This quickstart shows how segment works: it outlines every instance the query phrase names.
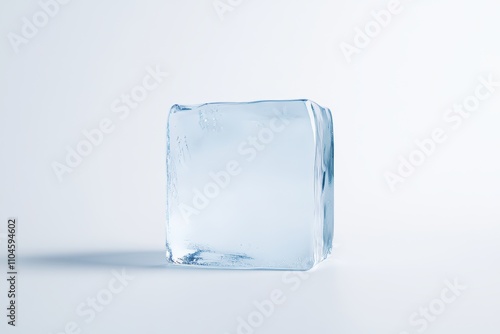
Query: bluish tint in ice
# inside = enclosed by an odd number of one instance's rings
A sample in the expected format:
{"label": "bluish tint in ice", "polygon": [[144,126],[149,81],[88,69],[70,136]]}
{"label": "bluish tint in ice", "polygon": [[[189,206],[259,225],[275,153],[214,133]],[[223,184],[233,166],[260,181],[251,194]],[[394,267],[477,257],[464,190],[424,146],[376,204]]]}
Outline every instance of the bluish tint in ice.
{"label": "bluish tint in ice", "polygon": [[246,103],[212,103],[193,106],[174,105],[170,111],[167,123],[167,259],[172,264],[231,268],[307,270],[328,256],[331,251],[333,232],[333,129],[331,111],[308,100],[262,101]]}

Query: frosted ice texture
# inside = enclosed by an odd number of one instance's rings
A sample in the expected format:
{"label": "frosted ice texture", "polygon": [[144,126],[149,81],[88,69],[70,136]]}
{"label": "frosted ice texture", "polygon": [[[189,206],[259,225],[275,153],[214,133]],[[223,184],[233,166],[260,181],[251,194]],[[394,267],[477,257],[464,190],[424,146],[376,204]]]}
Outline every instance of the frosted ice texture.
{"label": "frosted ice texture", "polygon": [[210,103],[193,106],[174,105],[170,110],[167,123],[167,258],[170,264],[227,268],[307,270],[327,257],[331,252],[333,233],[333,124],[330,110],[308,100],[262,101],[244,103]]}

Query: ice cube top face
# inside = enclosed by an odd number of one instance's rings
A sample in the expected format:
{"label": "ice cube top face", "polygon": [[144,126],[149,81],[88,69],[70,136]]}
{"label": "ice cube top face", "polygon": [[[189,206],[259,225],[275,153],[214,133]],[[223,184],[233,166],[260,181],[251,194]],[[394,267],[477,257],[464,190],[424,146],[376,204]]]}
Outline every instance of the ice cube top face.
{"label": "ice cube top face", "polygon": [[211,103],[193,106],[173,105],[168,116],[167,129],[167,257],[170,264],[242,269],[264,269],[307,270],[328,256],[331,250],[333,234],[333,125],[330,111],[308,100],[264,101],[244,103]]}

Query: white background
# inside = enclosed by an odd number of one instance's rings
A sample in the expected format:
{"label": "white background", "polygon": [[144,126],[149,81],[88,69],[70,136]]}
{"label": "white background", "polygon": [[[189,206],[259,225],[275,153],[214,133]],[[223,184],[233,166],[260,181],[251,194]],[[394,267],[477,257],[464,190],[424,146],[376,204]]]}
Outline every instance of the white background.
{"label": "white background", "polygon": [[[75,322],[82,333],[237,333],[238,317],[246,319],[256,310],[253,302],[267,299],[275,288],[284,292],[285,301],[251,333],[339,333],[344,334],[455,333],[500,333],[500,216],[499,207],[500,87],[456,128],[442,119],[449,108],[473,95],[482,75],[500,81],[500,4],[494,1],[402,0],[400,13],[348,62],[339,45],[353,42],[357,30],[373,20],[371,13],[388,7],[388,1],[243,1],[219,17],[211,0],[187,1],[73,1],[60,7],[57,13],[16,51],[8,39],[11,33],[21,36],[24,16],[30,20],[41,8],[37,1],[2,1],[0,9],[0,140],[1,164],[0,203],[1,233],[5,233],[6,217],[14,216],[19,218],[19,270],[18,327],[8,328],[2,311],[2,333],[62,333],[68,323]],[[167,111],[173,103],[190,104],[214,101],[244,101],[307,97],[333,110],[335,129],[335,247],[332,257],[296,284],[286,283],[288,273],[197,270],[164,267],[165,173],[165,127]],[[52,168],[54,161],[64,163],[68,146],[74,149],[83,138],[82,131],[95,128],[107,117],[116,127],[70,174],[64,174],[60,183]],[[435,128],[443,128],[448,138],[392,192],[383,175],[397,170],[400,156],[407,157],[417,148],[415,141],[429,138]],[[149,66],[170,73],[124,120],[111,110],[111,104],[143,81]],[[91,322],[74,312],[78,305],[106,289],[116,269],[134,277]],[[446,280],[456,280],[466,289],[425,327],[410,322],[409,318],[422,307],[437,306]],[[2,310],[7,303],[5,279],[0,280]],[[2,235],[1,253],[5,256],[5,234]]]}

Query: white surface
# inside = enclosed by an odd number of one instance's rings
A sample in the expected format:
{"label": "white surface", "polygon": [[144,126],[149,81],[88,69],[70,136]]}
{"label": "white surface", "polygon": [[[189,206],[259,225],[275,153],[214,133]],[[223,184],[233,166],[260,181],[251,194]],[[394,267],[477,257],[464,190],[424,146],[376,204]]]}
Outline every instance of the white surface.
{"label": "white surface", "polygon": [[[500,225],[499,127],[500,88],[456,129],[442,120],[446,110],[474,93],[479,76],[491,74],[500,81],[499,4],[493,1],[403,1],[403,9],[349,64],[339,48],[342,42],[352,43],[356,29],[371,21],[370,11],[387,8],[388,1],[244,1],[220,20],[210,1],[126,1],[110,3],[75,1],[61,7],[58,13],[15,53],[7,37],[10,32],[20,34],[23,16],[30,17],[41,9],[36,1],[3,1],[0,10],[0,34],[2,38],[0,93],[0,138],[1,162],[0,218],[19,217],[20,272],[18,328],[7,328],[2,314],[2,333],[60,333],[71,320],[77,322],[83,333],[136,333],[148,328],[148,333],[236,333],[238,316],[246,318],[256,309],[252,302],[267,299],[275,288],[282,290],[286,299],[255,333],[417,333],[422,327],[409,323],[409,316],[439,299],[446,280],[457,280],[468,288],[427,327],[426,333],[498,333],[500,329]],[[334,110],[335,136],[335,248],[333,257],[296,286],[284,272],[246,272],[169,269],[161,267],[164,238],[165,194],[165,124],[167,111],[173,103],[308,98]],[[50,165],[65,158],[67,145],[74,148],[83,137],[80,131],[97,127],[103,118],[111,119],[116,128],[60,184]],[[399,155],[408,156],[416,147],[413,141],[428,138],[436,127],[446,129],[447,140],[392,193],[383,175],[397,168]],[[105,289],[113,276],[111,270],[124,268],[134,278],[90,324],[75,312],[76,306]],[[141,84],[149,66],[171,73],[123,120],[109,108],[116,98]],[[6,281],[1,280],[1,304],[6,304]]]}

